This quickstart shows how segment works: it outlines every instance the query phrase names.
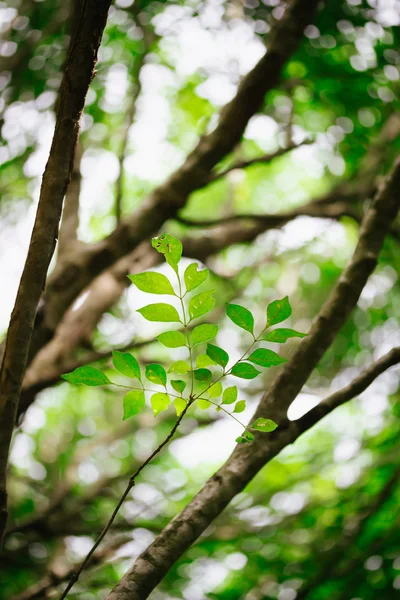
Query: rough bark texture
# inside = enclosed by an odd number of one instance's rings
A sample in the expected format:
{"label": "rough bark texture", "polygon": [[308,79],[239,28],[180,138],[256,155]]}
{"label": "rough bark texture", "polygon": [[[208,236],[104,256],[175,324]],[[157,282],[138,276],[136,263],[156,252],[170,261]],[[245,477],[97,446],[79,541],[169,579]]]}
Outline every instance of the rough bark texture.
{"label": "rough bark texture", "polygon": [[32,331],[39,300],[44,287],[47,271],[56,243],[63,200],[71,174],[81,114],[88,88],[94,73],[98,49],[106,21],[111,0],[86,0],[80,7],[80,19],[71,45],[62,83],[54,135],[49,157],[43,177],[38,208],[27,257],[20,283],[7,336],[0,377],[0,539],[2,538],[7,518],[6,473],[9,447],[18,406],[20,391],[27,361]]}
{"label": "rough bark texture", "polygon": [[[265,417],[274,419],[281,426],[269,436],[258,434],[254,443],[247,445],[238,445],[228,460],[206,484],[189,505],[170,523],[136,562],[110,594],[107,600],[145,600],[174,563],[220,513],[237,493],[243,489],[263,466],[315,422],[310,414],[296,422],[290,423],[286,416],[287,408],[295,398],[353,309],[369,276],[375,267],[381,247],[400,206],[400,159],[396,164],[384,187],[378,192],[365,217],[360,232],[359,240],[352,259],[316,319],[307,338],[303,340],[294,356],[282,369],[279,375],[264,395],[254,417]],[[331,411],[328,402],[325,415]]]}

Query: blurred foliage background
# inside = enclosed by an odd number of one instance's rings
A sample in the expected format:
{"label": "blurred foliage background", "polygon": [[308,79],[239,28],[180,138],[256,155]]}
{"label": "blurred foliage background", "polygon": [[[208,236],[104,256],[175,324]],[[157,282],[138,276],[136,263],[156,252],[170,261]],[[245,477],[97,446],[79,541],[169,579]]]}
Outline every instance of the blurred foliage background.
{"label": "blurred foliage background", "polygon": [[[242,215],[292,215],[244,245],[231,240],[225,249],[207,259],[218,301],[239,300],[262,321],[265,304],[288,294],[293,308],[290,327],[306,332],[354,249],[363,210],[400,149],[399,0],[344,0],[327,2],[285,69],[280,85],[266,96],[264,106],[250,122],[241,143],[219,168],[230,172],[191,196],[178,220],[167,222],[165,230],[183,239],[218,236],[218,229],[193,226],[189,223]],[[400,594],[400,561],[399,370],[395,368],[381,376],[361,397],[335,411],[266,466],[166,576],[151,598],[155,600],[254,600],[274,598],[281,600],[390,600]],[[130,214],[150,191],[180,164],[199,138],[215,124],[219,109],[233,97],[238,83],[262,55],[273,22],[282,16],[284,3],[279,0],[208,0],[204,1],[116,0],[112,7],[99,56],[98,71],[89,92],[83,117],[76,173],[80,188],[79,240],[97,242],[114,229],[120,215]],[[0,599],[58,598],[62,585],[106,522],[132,471],[168,433],[175,419],[173,410],[154,419],[149,407],[140,417],[122,423],[122,400],[115,391],[72,386],[58,382],[41,390],[21,421],[13,443],[9,482],[11,523],[0,568]],[[54,112],[72,24],[73,0],[10,0],[0,3],[0,113],[2,137],[0,151],[0,273],[2,282],[0,330],[5,333],[27,247],[54,125]],[[185,421],[176,440],[145,471],[129,497],[98,557],[69,594],[72,599],[93,600],[104,598],[135,558],[198,491],[203,483],[232,452],[237,426],[219,412],[195,410]],[[331,391],[343,386],[364,366],[390,349],[400,339],[399,230],[396,226],[386,241],[377,269],[362,294],[356,310],[289,411],[290,418],[300,417]],[[107,309],[84,345],[75,351],[78,358],[88,349],[104,357],[97,364],[107,368],[110,348],[131,347],[143,363],[168,358],[160,344],[148,342],[160,328],[150,326],[135,312],[143,298],[129,287],[112,307]],[[268,372],[261,383],[242,387],[249,418],[269,378]],[[222,318],[219,339],[239,355],[242,338]],[[318,214],[302,214],[302,208],[315,199],[326,200]],[[299,342],[292,339],[281,351],[287,358]],[[229,170],[237,161],[255,161],[246,168]],[[278,153],[271,161],[256,161],[261,155]]]}

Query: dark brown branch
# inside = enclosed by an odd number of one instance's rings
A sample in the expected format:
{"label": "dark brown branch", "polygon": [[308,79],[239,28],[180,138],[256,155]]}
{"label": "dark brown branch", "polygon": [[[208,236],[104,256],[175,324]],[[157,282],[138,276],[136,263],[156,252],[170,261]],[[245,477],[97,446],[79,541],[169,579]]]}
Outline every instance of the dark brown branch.
{"label": "dark brown branch", "polygon": [[62,315],[71,303],[96,275],[107,268],[122,256],[130,252],[142,241],[154,234],[167,219],[174,218],[178,210],[182,208],[190,194],[208,184],[210,171],[233,149],[240,140],[249,120],[259,109],[267,92],[275,87],[280,79],[282,68],[297,47],[302,37],[304,28],[312,19],[319,0],[292,0],[283,16],[271,33],[267,52],[249,74],[242,80],[235,97],[222,111],[218,125],[212,132],[201,138],[197,146],[187,158],[182,166],[148,196],[135,213],[123,220],[114,232],[102,241],[80,252],[72,253],[68,261],[56,268],[49,281],[46,300],[47,304],[44,317],[46,327],[53,331]]}
{"label": "dark brown branch", "polygon": [[[107,600],[144,600],[162,579],[172,565],[222,511],[237,493],[241,492],[261,468],[287,445],[294,442],[308,427],[313,425],[311,414],[307,415],[309,421],[288,422],[286,414],[288,408],[352,311],[370,274],[374,268],[385,237],[398,211],[400,201],[398,194],[400,183],[400,161],[398,161],[384,187],[377,195],[364,218],[358,243],[353,257],[315,321],[308,336],[302,340],[297,351],[263,396],[255,416],[271,418],[280,424],[276,432],[267,436],[258,433],[254,442],[248,445],[238,445],[229,459],[205,485],[194,499],[165,529],[139,558],[110,594]],[[326,415],[330,412],[328,404]]]}
{"label": "dark brown branch", "polygon": [[40,297],[44,288],[47,271],[56,243],[63,200],[70,179],[81,114],[89,85],[93,76],[99,47],[111,0],[86,0],[80,8],[80,21],[71,44],[67,63],[61,87],[61,93],[53,140],[48,161],[44,172],[36,218],[26,260],[9,326],[0,377],[0,546],[7,518],[6,474],[9,446],[17,412],[20,391],[26,365],[35,317]]}

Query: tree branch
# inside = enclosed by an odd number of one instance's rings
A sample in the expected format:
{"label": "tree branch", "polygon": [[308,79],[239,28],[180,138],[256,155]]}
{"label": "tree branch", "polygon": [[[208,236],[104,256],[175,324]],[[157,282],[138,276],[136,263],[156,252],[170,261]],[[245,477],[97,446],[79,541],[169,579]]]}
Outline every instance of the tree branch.
{"label": "tree branch", "polygon": [[26,365],[35,317],[39,301],[45,282],[47,271],[56,243],[63,199],[70,179],[81,114],[90,82],[93,77],[97,57],[97,53],[111,0],[86,0],[80,9],[81,19],[71,44],[64,76],[54,135],[49,157],[43,177],[38,208],[26,260],[8,330],[0,378],[0,546],[7,518],[6,474],[9,446],[17,412],[20,391]]}
{"label": "tree branch", "polygon": [[286,416],[287,409],[302,387],[356,304],[364,285],[374,268],[385,237],[399,209],[400,164],[398,160],[384,187],[377,195],[364,218],[358,243],[352,259],[336,285],[330,297],[322,308],[308,336],[302,340],[297,351],[265,393],[254,418],[261,416],[273,419],[279,423],[277,431],[266,438],[264,434],[256,434],[253,444],[237,446],[229,459],[207,483],[189,505],[176,517],[171,522],[139,558],[110,594],[107,600],[144,600],[162,579],[172,565],[222,511],[236,494],[243,490],[260,469],[286,446],[295,441],[308,426],[313,424],[310,415],[307,421],[289,422]]}
{"label": "tree branch", "polygon": [[73,243],[77,241],[77,233],[79,225],[79,206],[81,187],[81,163],[82,151],[80,142],[78,140],[76,147],[71,178],[65,198],[61,221],[58,238],[58,256],[66,253]]}
{"label": "tree branch", "polygon": [[249,120],[259,109],[267,92],[275,87],[279,81],[283,66],[295,50],[302,37],[304,28],[311,21],[319,0],[292,0],[288,6],[283,17],[277,23],[271,34],[267,52],[249,74],[242,80],[235,97],[221,112],[219,123],[213,131],[200,139],[196,147],[187,158],[182,166],[148,196],[135,213],[122,221],[115,231],[102,241],[87,248],[82,252],[71,253],[69,260],[57,267],[49,280],[46,297],[45,324],[50,330],[54,330],[62,315],[70,304],[95,276],[156,232],[166,219],[173,218],[192,192],[208,184],[210,171],[230,152],[240,140]]}

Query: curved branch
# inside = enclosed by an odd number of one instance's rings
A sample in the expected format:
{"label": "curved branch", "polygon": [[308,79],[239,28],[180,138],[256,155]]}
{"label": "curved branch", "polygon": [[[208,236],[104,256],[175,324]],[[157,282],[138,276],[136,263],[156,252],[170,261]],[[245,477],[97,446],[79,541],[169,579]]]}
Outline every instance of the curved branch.
{"label": "curved branch", "polygon": [[189,505],[179,514],[172,521],[139,558],[109,595],[107,600],[144,600],[162,579],[172,565],[222,511],[237,493],[243,490],[260,469],[286,446],[294,441],[306,430],[308,422],[312,424],[310,415],[309,421],[289,422],[286,415],[287,409],[296,396],[346,320],[354,307],[369,276],[374,268],[385,237],[398,211],[400,200],[398,194],[400,183],[400,161],[398,161],[382,190],[377,194],[364,219],[358,243],[352,259],[315,321],[308,336],[302,340],[296,352],[263,396],[255,416],[271,418],[280,423],[277,431],[267,437],[260,433],[251,445],[238,445],[229,459],[207,483]]}

